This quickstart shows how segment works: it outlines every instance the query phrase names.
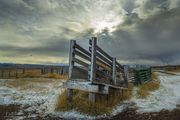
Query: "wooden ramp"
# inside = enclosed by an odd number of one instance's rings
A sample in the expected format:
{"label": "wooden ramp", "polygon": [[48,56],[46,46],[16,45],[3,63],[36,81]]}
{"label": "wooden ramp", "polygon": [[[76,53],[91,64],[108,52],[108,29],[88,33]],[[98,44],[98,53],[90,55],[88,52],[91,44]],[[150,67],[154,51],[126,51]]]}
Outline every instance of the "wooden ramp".
{"label": "wooden ramp", "polygon": [[89,41],[89,50],[84,49],[84,48],[77,44],[75,40],[71,40],[70,44],[69,59],[69,78],[65,85],[68,91],[68,95],[67,95],[70,102],[72,100],[73,94],[72,94],[74,89],[81,90],[89,92],[89,100],[91,101],[95,101],[95,94],[109,94],[109,90],[110,88],[117,89],[126,89],[128,82],[128,70],[127,66],[123,66],[117,62],[116,58],[112,57],[97,45],[97,39],[96,37],[92,37]]}

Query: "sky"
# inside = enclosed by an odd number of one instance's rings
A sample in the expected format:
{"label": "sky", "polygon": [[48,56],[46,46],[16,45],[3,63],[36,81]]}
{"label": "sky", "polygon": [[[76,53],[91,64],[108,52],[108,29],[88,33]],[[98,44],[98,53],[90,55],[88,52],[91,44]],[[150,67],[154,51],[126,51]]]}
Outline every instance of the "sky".
{"label": "sky", "polygon": [[74,38],[80,44],[87,48],[88,40],[95,35],[98,39],[98,45],[100,46],[108,53],[112,56],[117,58],[120,63],[125,64],[152,64],[156,65],[165,64],[180,64],[180,0],[0,0],[0,62],[4,63],[25,63],[48,64],[53,64],[68,63],[69,41]]}

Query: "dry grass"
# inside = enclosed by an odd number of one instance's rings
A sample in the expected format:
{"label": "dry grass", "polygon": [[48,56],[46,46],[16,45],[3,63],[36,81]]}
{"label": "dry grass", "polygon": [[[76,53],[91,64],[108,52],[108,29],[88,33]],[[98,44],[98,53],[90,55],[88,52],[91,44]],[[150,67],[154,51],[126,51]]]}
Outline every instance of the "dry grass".
{"label": "dry grass", "polygon": [[17,78],[37,78],[41,76],[39,73],[25,73],[17,76],[19,77]]}
{"label": "dry grass", "polygon": [[111,110],[118,104],[124,100],[129,99],[131,97],[132,93],[132,85],[129,85],[128,89],[126,90],[121,91],[117,91],[113,94],[115,95],[108,96],[96,95],[96,99],[97,98],[95,103],[92,103],[88,101],[88,94],[89,93],[85,92],[74,90],[73,95],[73,100],[70,104],[67,100],[66,97],[67,92],[66,91],[62,94],[61,94],[57,100],[56,106],[55,110],[58,111],[66,111],[74,109],[82,113],[84,113],[90,115],[95,115],[110,114]]}
{"label": "dry grass", "polygon": [[137,93],[138,94],[140,98],[146,98],[150,93],[152,91],[159,89],[160,85],[160,82],[159,82],[157,74],[153,73],[152,74],[151,78],[152,76],[152,80],[144,84],[140,85],[138,90]]}
{"label": "dry grass", "polygon": [[48,84],[46,83],[51,83],[54,81],[44,78],[18,78],[20,79],[8,80],[6,82],[6,86],[9,87],[19,88],[28,87],[32,87],[33,89],[33,84],[39,83],[43,83]]}
{"label": "dry grass", "polygon": [[180,68],[175,68],[177,69],[167,69],[167,71],[171,72],[175,72],[179,73],[180,72]]}
{"label": "dry grass", "polygon": [[68,75],[64,75],[54,74],[48,74],[47,78],[49,78],[62,79],[67,80],[68,79]]}

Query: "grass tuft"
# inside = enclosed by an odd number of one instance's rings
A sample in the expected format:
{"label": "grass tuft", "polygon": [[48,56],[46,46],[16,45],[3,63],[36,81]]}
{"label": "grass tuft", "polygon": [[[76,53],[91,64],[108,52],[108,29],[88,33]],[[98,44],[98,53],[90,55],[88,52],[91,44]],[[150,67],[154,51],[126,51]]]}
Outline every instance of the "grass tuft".
{"label": "grass tuft", "polygon": [[[127,90],[119,91],[115,90],[117,91],[112,95],[111,93],[111,96],[96,95],[96,102],[94,103],[88,101],[88,93],[86,92],[75,90],[74,89],[73,95],[73,99],[71,103],[68,102],[66,97],[67,93],[67,91],[66,91],[58,97],[56,104],[55,110],[58,111],[68,111],[73,109],[82,113],[88,114],[89,115],[93,115],[97,116],[98,115],[106,114],[108,115],[116,105],[122,102],[122,101],[130,98],[132,94],[132,90],[133,86],[131,85],[129,85]],[[112,91],[114,91],[113,89]]]}
{"label": "grass tuft", "polygon": [[48,74],[47,78],[51,78],[62,79],[67,80],[68,78],[68,76],[67,75],[63,75],[55,74],[49,73],[51,74]]}
{"label": "grass tuft", "polygon": [[138,94],[140,98],[146,98],[150,93],[152,91],[159,89],[160,85],[160,83],[158,79],[158,77],[156,73],[152,73],[152,80],[144,84],[140,85],[138,90],[137,93]]}

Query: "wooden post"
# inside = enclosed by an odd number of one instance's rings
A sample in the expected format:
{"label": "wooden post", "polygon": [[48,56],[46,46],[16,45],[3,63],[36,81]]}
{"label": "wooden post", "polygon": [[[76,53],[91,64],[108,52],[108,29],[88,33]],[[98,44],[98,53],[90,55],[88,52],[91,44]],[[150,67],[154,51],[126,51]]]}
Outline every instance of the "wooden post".
{"label": "wooden post", "polygon": [[95,93],[90,92],[89,95],[89,101],[91,102],[95,102]]}
{"label": "wooden post", "polygon": [[25,68],[23,66],[23,74],[25,74]]}
{"label": "wooden post", "polygon": [[[69,59],[69,68],[68,79],[69,81],[72,77],[73,68],[74,64],[73,58],[75,57],[74,50],[74,46],[76,42],[75,40],[71,40],[70,42],[70,46]],[[71,102],[73,97],[73,90],[71,89],[67,89],[67,98],[69,102]]]}
{"label": "wooden post", "polygon": [[8,78],[11,77],[10,71],[9,69],[9,74]]}
{"label": "wooden post", "polygon": [[94,79],[95,80],[96,75],[95,77],[96,73],[96,50],[97,38],[96,37],[92,37],[91,43],[92,41],[91,45],[92,43],[91,48],[91,61],[90,74],[90,80],[92,83]]}
{"label": "wooden post", "polygon": [[18,76],[18,71],[17,73],[18,69],[16,69],[15,77],[17,78]]}
{"label": "wooden post", "polygon": [[3,78],[3,71],[1,71],[1,78]]}
{"label": "wooden post", "polygon": [[[97,38],[96,37],[92,37],[92,41],[91,39],[89,42],[91,49],[91,61],[89,79],[91,82],[92,84],[94,80],[95,80],[96,76],[96,50]],[[95,93],[89,93],[89,101],[94,102],[95,102]]]}
{"label": "wooden post", "polygon": [[128,85],[128,78],[129,80],[128,75],[129,77],[128,72],[128,66],[126,64],[124,67],[124,76],[125,84]]}
{"label": "wooden post", "polygon": [[113,77],[112,75],[113,80],[113,84],[116,85],[116,58],[113,58]]}

